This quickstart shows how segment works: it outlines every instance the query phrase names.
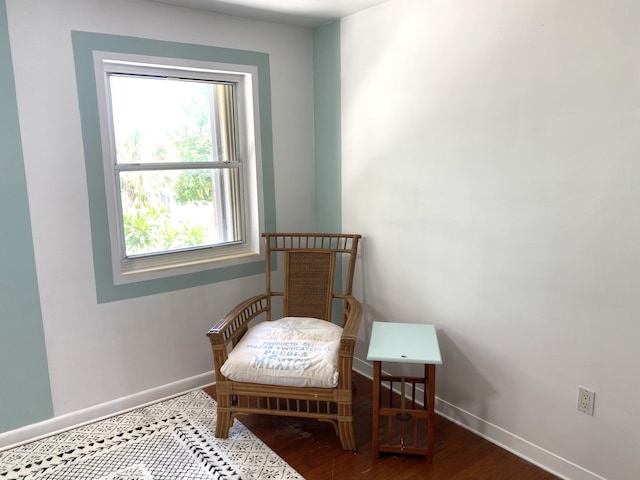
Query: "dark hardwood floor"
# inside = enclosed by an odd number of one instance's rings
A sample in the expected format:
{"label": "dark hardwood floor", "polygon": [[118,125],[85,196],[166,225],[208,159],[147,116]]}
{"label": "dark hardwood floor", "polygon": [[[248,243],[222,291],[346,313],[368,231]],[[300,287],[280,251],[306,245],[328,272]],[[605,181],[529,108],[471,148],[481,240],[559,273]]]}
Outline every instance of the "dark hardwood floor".
{"label": "dark hardwood floor", "polygon": [[[371,440],[372,406],[372,381],[354,372],[355,395],[354,402],[354,417],[357,444],[359,448],[357,452],[343,451],[332,424],[315,420],[259,415],[246,415],[238,418],[243,424],[308,480],[353,479],[382,480],[390,479],[453,480],[471,479],[482,480],[546,480],[558,478],[441,417],[436,415],[435,432],[436,437],[433,464],[427,464],[424,456],[381,454],[380,460],[373,460]],[[215,399],[215,386],[205,390]]]}

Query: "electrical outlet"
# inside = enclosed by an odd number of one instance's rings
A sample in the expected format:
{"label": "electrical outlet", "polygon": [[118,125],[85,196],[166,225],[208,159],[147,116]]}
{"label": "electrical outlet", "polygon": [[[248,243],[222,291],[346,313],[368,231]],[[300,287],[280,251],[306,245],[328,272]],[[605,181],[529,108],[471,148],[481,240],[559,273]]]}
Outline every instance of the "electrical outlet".
{"label": "electrical outlet", "polygon": [[594,414],[595,392],[587,389],[583,387],[579,387],[578,397],[578,401],[577,410],[589,415],[593,416]]}

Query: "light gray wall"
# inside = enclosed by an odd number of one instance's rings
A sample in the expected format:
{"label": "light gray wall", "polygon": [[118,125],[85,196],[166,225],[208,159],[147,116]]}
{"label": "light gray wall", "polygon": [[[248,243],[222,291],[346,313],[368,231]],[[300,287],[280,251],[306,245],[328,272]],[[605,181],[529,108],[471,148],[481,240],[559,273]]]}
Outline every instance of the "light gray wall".
{"label": "light gray wall", "polygon": [[[160,294],[97,304],[93,267],[87,185],[71,37],[73,30],[214,46],[268,53],[270,63],[275,196],[278,230],[313,230],[315,222],[314,162],[312,92],[312,30],[217,15],[142,1],[62,0],[7,0],[6,7],[16,87],[16,94],[33,236],[33,245],[46,350],[53,412],[57,419],[68,415],[89,418],[97,412],[108,413],[110,408],[125,407],[207,379],[212,380],[212,358],[205,332],[240,299],[264,289],[263,278],[259,275]],[[33,377],[11,383],[11,388],[26,390]],[[15,376],[28,371],[16,361]],[[45,355],[43,344],[36,353]],[[3,362],[2,371],[11,368]]]}
{"label": "light gray wall", "polygon": [[[395,0],[341,20],[343,229],[364,234],[362,270],[358,287],[366,308],[358,357],[364,360],[369,327],[374,320],[434,323],[437,327],[445,364],[438,371],[438,409],[484,434],[571,478],[626,480],[638,477],[640,436],[640,364],[638,357],[640,319],[640,87],[640,4],[633,0],[602,1],[498,0],[489,2],[416,0]],[[597,391],[594,418],[576,411],[578,385]]]}

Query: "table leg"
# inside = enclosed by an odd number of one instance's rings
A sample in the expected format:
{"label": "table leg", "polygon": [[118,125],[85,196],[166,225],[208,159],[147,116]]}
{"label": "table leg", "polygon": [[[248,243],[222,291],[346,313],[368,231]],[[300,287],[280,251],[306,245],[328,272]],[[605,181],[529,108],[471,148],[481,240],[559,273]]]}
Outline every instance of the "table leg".
{"label": "table leg", "polygon": [[427,424],[428,433],[427,444],[427,462],[431,464],[433,460],[434,444],[434,440],[435,436],[434,432],[435,410],[435,375],[436,365],[425,365],[425,378],[428,383],[426,390],[427,399],[425,399],[427,406],[428,415]]}
{"label": "table leg", "polygon": [[381,373],[381,361],[373,361],[373,411],[372,434],[372,449],[374,461],[379,458],[379,417],[380,403],[381,387],[380,383]]}

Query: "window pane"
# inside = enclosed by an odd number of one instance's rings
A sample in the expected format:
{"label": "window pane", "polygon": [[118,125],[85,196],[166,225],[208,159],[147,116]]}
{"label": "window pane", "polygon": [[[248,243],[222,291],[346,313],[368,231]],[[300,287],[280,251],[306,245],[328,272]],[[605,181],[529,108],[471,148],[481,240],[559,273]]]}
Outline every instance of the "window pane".
{"label": "window pane", "polygon": [[205,169],[120,172],[119,176],[125,249],[127,257],[139,255],[162,253],[176,250],[208,247],[240,240],[240,220],[235,212],[239,212],[240,199],[239,172],[237,168],[224,169]]}
{"label": "window pane", "polygon": [[115,74],[109,76],[112,107],[112,118],[116,148],[116,164],[126,164],[176,162],[235,162],[235,122],[232,84]]}

